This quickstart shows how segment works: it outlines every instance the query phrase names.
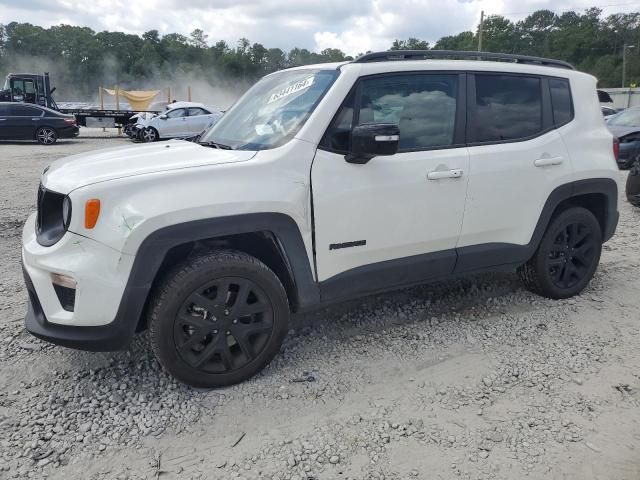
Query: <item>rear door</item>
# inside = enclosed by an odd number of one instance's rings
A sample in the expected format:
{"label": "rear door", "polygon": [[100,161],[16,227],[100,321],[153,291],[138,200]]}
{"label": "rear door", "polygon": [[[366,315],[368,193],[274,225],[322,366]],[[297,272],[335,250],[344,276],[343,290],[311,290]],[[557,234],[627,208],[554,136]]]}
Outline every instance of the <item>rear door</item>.
{"label": "rear door", "polygon": [[44,111],[34,106],[26,105],[19,105],[13,104],[11,108],[11,116],[9,122],[12,126],[13,138],[28,139],[34,139],[36,131],[41,124]]}
{"label": "rear door", "polygon": [[192,107],[188,109],[188,112],[186,134],[191,135],[199,134],[201,132],[207,127],[209,120],[208,112],[201,108],[197,107]]}
{"label": "rear door", "polygon": [[[556,128],[560,122],[566,123],[572,119],[571,99],[567,79],[555,79],[543,76],[493,73],[477,73],[469,75],[467,136],[470,156],[469,183],[463,224],[458,245],[459,258],[455,271],[468,271],[494,265],[520,262],[526,245],[530,242],[545,203],[554,189],[571,180],[572,166],[564,143]],[[564,116],[554,121],[550,82],[555,85],[558,81],[566,86],[566,92],[559,101],[570,102],[564,107]]]}

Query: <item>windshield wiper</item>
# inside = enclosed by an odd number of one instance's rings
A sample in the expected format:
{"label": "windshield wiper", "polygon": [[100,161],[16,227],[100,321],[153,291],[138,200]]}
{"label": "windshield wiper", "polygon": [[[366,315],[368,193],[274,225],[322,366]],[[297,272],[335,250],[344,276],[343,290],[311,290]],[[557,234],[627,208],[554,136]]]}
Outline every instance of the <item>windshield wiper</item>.
{"label": "windshield wiper", "polygon": [[209,142],[197,142],[201,145],[214,148],[228,150],[232,150],[232,147],[230,146],[215,142],[207,141]]}

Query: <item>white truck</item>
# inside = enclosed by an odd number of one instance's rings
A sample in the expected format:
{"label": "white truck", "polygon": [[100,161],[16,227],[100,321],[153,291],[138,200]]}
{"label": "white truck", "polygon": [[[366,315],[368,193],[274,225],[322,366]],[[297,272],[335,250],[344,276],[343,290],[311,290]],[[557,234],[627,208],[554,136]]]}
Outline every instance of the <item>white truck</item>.
{"label": "white truck", "polygon": [[196,143],[177,141],[97,151],[54,162],[43,172],[36,209],[24,226],[22,259],[30,301],[25,327],[36,336],[64,346],[90,350],[124,349],[136,332],[149,328],[152,346],[163,366],[181,382],[211,388],[237,383],[259,372],[276,354],[286,333],[290,314],[348,298],[489,270],[517,270],[528,289],[555,300],[581,293],[599,264],[602,244],[612,237],[618,222],[616,144],[602,120],[594,78],[556,60],[475,52],[402,51],[369,54],[351,62],[305,66],[275,73],[262,78]]}

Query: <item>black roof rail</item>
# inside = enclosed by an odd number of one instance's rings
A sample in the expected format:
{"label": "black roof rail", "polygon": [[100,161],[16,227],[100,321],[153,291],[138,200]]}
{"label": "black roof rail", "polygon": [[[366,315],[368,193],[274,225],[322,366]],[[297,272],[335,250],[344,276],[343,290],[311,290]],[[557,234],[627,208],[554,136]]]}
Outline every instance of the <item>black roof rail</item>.
{"label": "black roof rail", "polygon": [[468,51],[442,50],[390,50],[392,51],[376,52],[366,54],[354,60],[353,63],[365,63],[387,61],[410,60],[422,60],[442,58],[472,59],[479,60],[506,61],[515,63],[530,64],[562,68],[575,70],[575,67],[569,63],[564,61],[539,57],[523,55],[500,53]]}

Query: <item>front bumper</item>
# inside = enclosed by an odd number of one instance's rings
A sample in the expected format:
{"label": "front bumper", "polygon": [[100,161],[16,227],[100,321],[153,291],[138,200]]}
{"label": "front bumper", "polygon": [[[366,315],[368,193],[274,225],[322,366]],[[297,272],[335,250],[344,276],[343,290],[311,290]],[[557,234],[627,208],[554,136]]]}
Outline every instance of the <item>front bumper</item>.
{"label": "front bumper", "polygon": [[[125,291],[133,261],[133,256],[123,254],[98,242],[67,231],[60,240],[50,247],[44,247],[37,242],[35,230],[35,214],[27,219],[23,233],[22,263],[26,286],[29,293],[29,310],[25,320],[27,330],[38,337],[60,345],[87,350],[117,350],[125,347],[133,335],[139,318],[126,313]],[[75,302],[71,311],[63,307],[52,282],[52,274],[68,276],[76,280]]]}
{"label": "front bumper", "polygon": [[27,313],[25,319],[25,328],[33,335],[48,342],[71,348],[93,351],[112,351],[124,349],[129,343],[133,334],[121,323],[114,322],[103,326],[87,327],[80,327],[50,323],[46,317],[32,281],[23,266],[23,272],[29,299]]}

